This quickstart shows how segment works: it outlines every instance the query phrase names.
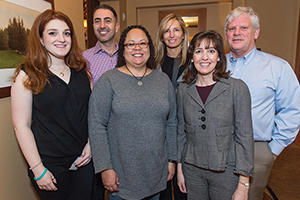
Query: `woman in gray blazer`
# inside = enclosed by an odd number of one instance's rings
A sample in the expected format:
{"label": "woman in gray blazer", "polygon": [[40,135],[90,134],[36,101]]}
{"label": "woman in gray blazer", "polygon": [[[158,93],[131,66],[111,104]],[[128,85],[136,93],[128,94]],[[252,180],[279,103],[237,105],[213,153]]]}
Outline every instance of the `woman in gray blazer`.
{"label": "woman in gray blazer", "polygon": [[235,79],[229,77],[229,72],[226,72],[226,60],[222,36],[214,31],[207,31],[198,33],[194,36],[190,44],[187,55],[186,68],[183,78],[184,83],[179,86],[177,92],[178,114],[178,155],[179,159],[177,176],[180,190],[187,194],[189,200],[199,199],[204,200],[228,200],[232,199],[237,200],[246,200],[248,197],[249,177],[253,175],[253,137],[251,115],[251,104],[249,91],[247,86],[243,81]]}

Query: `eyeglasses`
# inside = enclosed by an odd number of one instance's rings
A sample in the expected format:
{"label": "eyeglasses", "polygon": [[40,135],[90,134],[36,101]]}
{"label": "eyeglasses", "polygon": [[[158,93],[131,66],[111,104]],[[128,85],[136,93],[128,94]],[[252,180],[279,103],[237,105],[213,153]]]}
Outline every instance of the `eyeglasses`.
{"label": "eyeglasses", "polygon": [[135,47],[136,49],[137,44],[140,48],[144,49],[148,47],[149,43],[150,42],[141,42],[137,43],[131,42],[129,42],[123,45],[125,46],[130,50],[134,49]]}

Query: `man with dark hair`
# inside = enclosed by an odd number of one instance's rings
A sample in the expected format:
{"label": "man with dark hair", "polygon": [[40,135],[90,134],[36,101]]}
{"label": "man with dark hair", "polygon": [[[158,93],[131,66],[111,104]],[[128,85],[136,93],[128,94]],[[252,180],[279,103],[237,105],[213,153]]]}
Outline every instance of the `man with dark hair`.
{"label": "man with dark hair", "polygon": [[[95,35],[97,38],[97,42],[95,46],[83,52],[83,56],[88,62],[88,68],[92,74],[93,80],[93,84],[95,84],[101,75],[105,72],[115,67],[117,62],[118,52],[118,45],[115,40],[115,34],[119,31],[119,26],[117,16],[115,9],[108,5],[104,4],[95,8],[93,15],[93,26]],[[95,178],[94,182],[92,200],[104,200],[105,189],[102,183],[100,172],[99,174],[95,174]]]}
{"label": "man with dark hair", "polygon": [[[254,168],[255,174],[250,180],[249,195],[249,200],[261,200],[271,169],[276,158],[283,150],[286,147],[293,142],[296,137],[299,130],[300,118],[300,90],[299,83],[296,76],[288,62],[280,58],[264,52],[258,51],[255,45],[255,42],[259,35],[260,31],[259,18],[256,12],[250,7],[238,7],[229,13],[226,19],[225,26],[225,36],[231,52],[227,55],[227,67],[231,72],[232,77],[241,79],[246,83],[250,90],[252,109],[252,116],[254,140]],[[248,187],[249,183],[245,182],[239,182],[240,187]]]}
{"label": "man with dark hair", "polygon": [[95,84],[100,76],[106,71],[114,68],[117,62],[117,55],[118,45],[115,40],[115,35],[119,29],[119,24],[117,18],[117,14],[115,10],[111,6],[103,4],[95,8],[93,16],[93,26],[95,35],[97,38],[97,42],[95,46],[83,52],[83,56],[88,62],[88,67],[93,77],[93,84]]}

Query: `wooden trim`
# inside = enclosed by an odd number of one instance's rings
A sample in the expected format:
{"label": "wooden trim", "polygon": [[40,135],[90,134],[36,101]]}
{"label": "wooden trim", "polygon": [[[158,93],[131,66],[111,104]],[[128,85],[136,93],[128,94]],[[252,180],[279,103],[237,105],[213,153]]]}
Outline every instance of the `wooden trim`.
{"label": "wooden trim", "polygon": [[3,98],[10,97],[10,91],[11,87],[10,86],[8,87],[4,87],[0,88],[0,99]]}
{"label": "wooden trim", "polygon": [[94,33],[93,26],[93,12],[95,8],[99,5],[99,1],[97,0],[87,0],[87,47],[88,49],[95,46],[97,39]]}
{"label": "wooden trim", "polygon": [[54,0],[44,0],[46,1],[52,4],[51,5],[51,6],[54,11]]}

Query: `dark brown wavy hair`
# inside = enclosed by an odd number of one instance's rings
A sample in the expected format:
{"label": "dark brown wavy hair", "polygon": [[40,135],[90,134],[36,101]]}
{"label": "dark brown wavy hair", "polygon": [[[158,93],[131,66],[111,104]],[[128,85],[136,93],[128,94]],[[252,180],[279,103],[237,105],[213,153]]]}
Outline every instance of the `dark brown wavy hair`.
{"label": "dark brown wavy hair", "polygon": [[[25,88],[31,90],[34,94],[38,94],[42,92],[46,84],[49,83],[48,79],[48,75],[53,73],[48,69],[51,65],[51,58],[49,54],[46,49],[42,45],[40,40],[43,36],[43,32],[45,28],[46,24],[52,20],[57,19],[65,22],[68,26],[70,30],[71,38],[71,47],[69,53],[65,56],[64,60],[66,65],[78,72],[84,70],[88,75],[91,79],[91,75],[88,71],[86,66],[86,62],[82,56],[81,51],[78,45],[73,25],[71,21],[68,16],[61,12],[53,10],[46,10],[37,17],[34,22],[29,35],[28,42],[27,51],[27,55],[25,60],[15,71],[13,78],[14,82],[21,69],[27,74],[27,79],[23,83]],[[47,63],[49,59],[50,63]]]}
{"label": "dark brown wavy hair", "polygon": [[185,69],[183,77],[183,81],[188,84],[189,84],[194,80],[196,79],[197,75],[197,71],[192,60],[194,53],[195,49],[200,46],[201,42],[206,41],[207,47],[205,48],[209,48],[209,46],[212,42],[213,47],[218,51],[218,55],[220,59],[217,63],[217,64],[213,73],[213,79],[214,81],[218,81],[222,78],[228,78],[230,72],[226,70],[226,64],[227,66],[223,40],[223,39],[221,35],[215,31],[211,30],[207,30],[209,31],[205,31],[197,33],[193,38],[190,43],[187,54],[187,58],[185,64]]}
{"label": "dark brown wavy hair", "polygon": [[139,25],[131,25],[133,26],[128,26],[122,33],[120,37],[119,44],[118,55],[118,59],[117,63],[116,68],[124,66],[126,64],[124,56],[125,41],[127,36],[128,32],[133,29],[139,29],[143,31],[146,35],[149,42],[150,56],[146,64],[146,67],[151,69],[155,69],[156,65],[154,58],[155,54],[155,52],[153,42],[150,35],[146,29],[143,26]]}

